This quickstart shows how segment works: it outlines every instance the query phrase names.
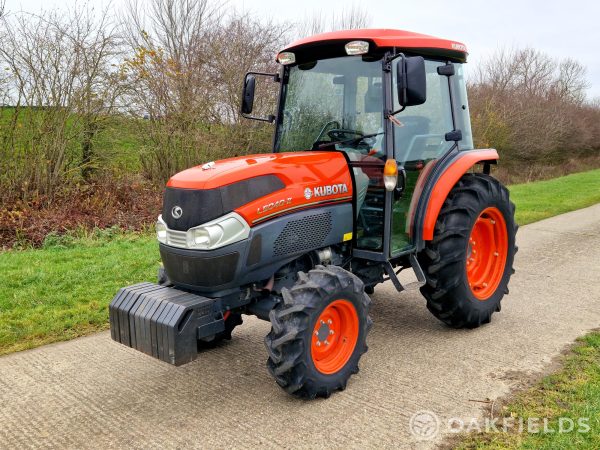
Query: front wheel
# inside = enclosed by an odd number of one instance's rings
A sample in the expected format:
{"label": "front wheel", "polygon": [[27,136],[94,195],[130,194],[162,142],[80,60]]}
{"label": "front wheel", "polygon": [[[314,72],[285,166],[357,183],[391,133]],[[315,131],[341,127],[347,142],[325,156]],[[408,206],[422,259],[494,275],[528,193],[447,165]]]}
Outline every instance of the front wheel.
{"label": "front wheel", "polygon": [[267,366],[277,383],[289,393],[304,398],[327,397],[334,391],[344,389],[351,375],[358,372],[358,362],[363,353],[367,352],[366,338],[372,323],[369,314],[370,298],[365,294],[363,282],[350,272],[335,266],[319,266],[307,274],[300,272],[298,281],[291,289],[282,291],[283,301],[270,312],[272,328],[264,341],[269,355]]}
{"label": "front wheel", "polygon": [[465,174],[451,191],[443,206],[436,223],[433,240],[427,243],[425,250],[419,256],[419,261],[424,270],[427,283],[420,289],[426,299],[428,309],[441,321],[454,328],[474,328],[489,322],[493,313],[500,310],[500,304],[504,295],[508,293],[508,283],[514,271],[513,262],[516,251],[515,238],[517,227],[514,219],[515,207],[509,199],[508,189],[491,176],[480,174]]}

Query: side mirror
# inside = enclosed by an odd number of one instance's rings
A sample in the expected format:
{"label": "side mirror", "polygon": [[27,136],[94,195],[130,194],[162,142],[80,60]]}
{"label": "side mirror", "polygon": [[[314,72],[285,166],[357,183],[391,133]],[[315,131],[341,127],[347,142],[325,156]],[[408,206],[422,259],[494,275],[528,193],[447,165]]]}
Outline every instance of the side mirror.
{"label": "side mirror", "polygon": [[278,73],[249,72],[245,75],[242,93],[241,114],[244,118],[261,121],[272,123],[277,118],[272,114],[262,117],[252,116],[251,114],[253,110],[256,84],[256,76],[261,76],[269,78],[273,81],[278,83],[282,82]]}
{"label": "side mirror", "polygon": [[401,56],[397,62],[397,85],[398,99],[399,103],[402,107],[418,105],[425,103],[426,99],[426,76],[424,59],[420,56],[410,57]]}
{"label": "side mirror", "polygon": [[256,79],[253,74],[246,74],[244,81],[244,85],[242,95],[242,101],[241,110],[242,114],[251,114],[253,109],[254,97],[255,93]]}

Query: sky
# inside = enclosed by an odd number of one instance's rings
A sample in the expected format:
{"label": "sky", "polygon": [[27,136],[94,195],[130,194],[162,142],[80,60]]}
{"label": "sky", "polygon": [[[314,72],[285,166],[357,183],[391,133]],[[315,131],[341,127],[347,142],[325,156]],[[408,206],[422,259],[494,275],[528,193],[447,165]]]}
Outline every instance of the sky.
{"label": "sky", "polygon": [[[451,1],[433,0],[372,0],[368,1],[346,0],[229,0],[230,7],[251,12],[260,17],[293,22],[318,12],[327,13],[354,5],[366,8],[370,16],[372,28],[393,28],[413,31],[450,39],[464,43],[469,51],[469,64],[471,68],[498,49],[533,47],[557,58],[572,57],[587,67],[587,77],[590,87],[587,92],[589,98],[600,98],[600,0],[455,0]],[[6,0],[8,11],[22,10],[36,13],[42,8],[47,9],[75,2],[75,0]],[[112,0],[111,4],[118,9],[127,0]]]}

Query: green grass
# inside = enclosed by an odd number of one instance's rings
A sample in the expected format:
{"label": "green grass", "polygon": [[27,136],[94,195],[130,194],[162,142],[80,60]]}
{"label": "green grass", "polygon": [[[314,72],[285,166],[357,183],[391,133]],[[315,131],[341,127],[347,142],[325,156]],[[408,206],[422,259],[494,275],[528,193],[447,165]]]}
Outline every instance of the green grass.
{"label": "green grass", "polygon": [[510,193],[512,201],[516,204],[516,219],[518,224],[523,225],[564,213],[590,206],[596,203],[600,203],[600,169],[574,174],[548,180],[510,186]]}
{"label": "green grass", "polygon": [[[544,378],[534,386],[519,394],[503,408],[502,417],[512,417],[516,424],[521,417],[526,425],[529,418],[533,421],[539,419],[541,426],[539,431],[543,431],[543,419],[548,418],[547,430],[555,430],[555,433],[519,433],[517,429],[510,432],[494,432],[462,435],[460,441],[454,443],[456,449],[510,449],[514,448],[535,449],[587,449],[594,450],[600,448],[600,333],[595,332],[579,339],[571,354],[567,356],[561,370]],[[579,429],[578,422],[579,418],[588,418],[589,431],[584,433],[579,432],[559,433],[559,420],[562,416],[565,424],[571,419],[575,425],[575,430]],[[501,420],[496,428],[501,429]]]}
{"label": "green grass", "polygon": [[153,236],[120,233],[113,236],[91,237],[74,239],[50,237],[47,241],[46,248],[21,251],[9,251],[0,253],[0,340],[0,355],[61,340],[65,340],[107,328],[108,304],[120,287],[143,281],[155,280],[159,261],[157,245]]}
{"label": "green grass", "polygon": [[[44,248],[0,252],[0,355],[61,340],[65,340],[107,328],[108,305],[113,296],[120,287],[138,282],[155,280],[160,259],[154,237],[147,234],[117,233],[109,230],[90,236],[48,236]],[[511,196],[517,207],[517,222],[523,224],[600,202],[600,169],[590,172],[575,174],[551,180],[520,185],[511,187]]]}

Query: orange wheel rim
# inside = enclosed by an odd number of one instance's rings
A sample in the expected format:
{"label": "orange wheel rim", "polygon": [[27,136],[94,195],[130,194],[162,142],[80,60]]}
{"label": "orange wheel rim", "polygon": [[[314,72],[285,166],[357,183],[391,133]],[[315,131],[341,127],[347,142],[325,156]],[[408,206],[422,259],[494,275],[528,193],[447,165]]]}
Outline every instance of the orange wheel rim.
{"label": "orange wheel rim", "polygon": [[359,334],[359,318],[354,306],[349,300],[335,300],[322,311],[315,324],[311,339],[311,356],[316,369],[323,374],[334,374],[343,368],[350,358],[356,346]]}
{"label": "orange wheel rim", "polygon": [[499,209],[491,207],[484,210],[477,219],[470,234],[467,252],[466,270],[469,286],[474,296],[479,300],[486,300],[491,297],[498,287],[503,276],[508,250],[508,234],[505,219]]}

